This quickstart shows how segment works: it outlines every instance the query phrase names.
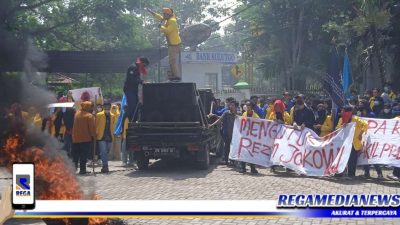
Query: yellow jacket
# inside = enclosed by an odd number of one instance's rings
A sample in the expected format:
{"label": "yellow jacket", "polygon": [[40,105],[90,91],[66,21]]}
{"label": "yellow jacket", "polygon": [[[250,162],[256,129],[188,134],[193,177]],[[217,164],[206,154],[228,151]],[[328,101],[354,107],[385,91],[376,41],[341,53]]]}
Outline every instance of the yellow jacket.
{"label": "yellow jacket", "polygon": [[[360,137],[361,134],[366,132],[368,128],[368,123],[364,120],[363,120],[356,116],[352,116],[352,121],[350,122],[355,122],[356,124],[355,131],[353,139],[353,145],[355,150],[358,151],[362,149],[362,143]],[[342,127],[342,118],[340,118],[338,122],[337,129]]]}
{"label": "yellow jacket", "polygon": [[332,132],[333,128],[332,117],[329,115],[328,115],[325,120],[321,127],[321,130],[320,137],[326,136],[328,134]]}
{"label": "yellow jacket", "polygon": [[[103,138],[106,124],[106,116],[104,112],[105,111],[103,111],[96,114],[96,134],[97,140],[101,140]],[[110,129],[112,140],[114,140],[114,131],[116,119],[115,115],[110,112]]]}
{"label": "yellow jacket", "polygon": [[273,106],[274,108],[273,104],[270,104],[266,111],[266,116],[265,117],[266,119],[270,117],[270,116],[273,111]]}
{"label": "yellow jacket", "polygon": [[[288,125],[289,125],[291,121],[289,113],[285,112],[283,114],[284,123]],[[266,117],[266,119],[275,121],[276,120],[276,116],[275,112],[271,112],[269,117]]]}
{"label": "yellow jacket", "polygon": [[[250,118],[255,118],[260,119],[260,118],[253,110],[252,117]],[[247,111],[242,114],[244,117],[247,117]]]}
{"label": "yellow jacket", "polygon": [[[181,43],[181,39],[179,34],[179,30],[176,17],[175,15],[167,20],[165,20],[164,25],[161,26],[160,29],[166,36],[168,44],[169,45],[178,45]],[[159,14],[155,13],[154,16],[157,19],[161,21],[164,21],[163,16]]]}

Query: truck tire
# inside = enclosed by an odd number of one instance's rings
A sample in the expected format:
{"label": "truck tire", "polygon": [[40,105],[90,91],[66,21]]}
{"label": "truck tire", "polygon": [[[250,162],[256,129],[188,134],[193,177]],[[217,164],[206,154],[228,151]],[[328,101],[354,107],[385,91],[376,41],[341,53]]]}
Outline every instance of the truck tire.
{"label": "truck tire", "polygon": [[148,169],[149,163],[149,158],[147,158],[143,156],[144,157],[140,157],[137,161],[137,165],[139,170],[144,170]]}
{"label": "truck tire", "polygon": [[198,169],[203,170],[207,170],[209,168],[210,164],[210,149],[209,144],[206,144],[203,150],[198,152],[197,159]]}

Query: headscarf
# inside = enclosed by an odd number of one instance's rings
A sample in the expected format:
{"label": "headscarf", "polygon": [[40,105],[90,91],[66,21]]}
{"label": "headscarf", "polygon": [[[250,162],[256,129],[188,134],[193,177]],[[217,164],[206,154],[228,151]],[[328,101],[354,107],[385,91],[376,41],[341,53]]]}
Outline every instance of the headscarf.
{"label": "headscarf", "polygon": [[[285,111],[285,107],[284,103],[280,100],[276,100],[274,103],[274,109],[275,113],[283,113]],[[279,107],[278,110],[275,110],[275,106],[278,106]]]}
{"label": "headscarf", "polygon": [[352,107],[350,106],[345,106],[343,112],[341,113],[342,121],[343,124],[348,123],[350,123],[352,118]]}

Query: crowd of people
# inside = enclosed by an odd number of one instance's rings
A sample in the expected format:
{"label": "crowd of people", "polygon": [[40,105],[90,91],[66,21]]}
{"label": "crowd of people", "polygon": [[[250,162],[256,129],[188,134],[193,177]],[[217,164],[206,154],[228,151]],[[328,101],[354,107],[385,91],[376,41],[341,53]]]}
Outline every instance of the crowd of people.
{"label": "crowd of people", "polygon": [[[310,128],[322,137],[343,126],[351,122],[356,122],[356,128],[353,142],[353,146],[348,165],[346,174],[340,176],[355,177],[358,154],[362,148],[362,135],[368,130],[368,125],[366,121],[359,118],[380,118],[385,119],[400,118],[400,95],[396,95],[388,83],[382,93],[377,87],[370,91],[366,91],[364,95],[359,95],[353,90],[347,100],[348,104],[343,107],[339,110],[332,109],[332,100],[319,97],[314,95],[306,96],[302,94],[297,94],[293,99],[289,92],[284,92],[282,96],[277,98],[258,96],[253,96],[249,99],[238,103],[234,98],[228,97],[224,103],[219,99],[215,99],[213,110],[209,117],[214,117],[218,118],[211,126],[222,123],[221,133],[224,141],[224,150],[223,159],[225,164],[230,165],[236,165],[228,159],[229,150],[232,139],[234,121],[237,115],[248,117],[272,120],[292,127],[296,129]],[[400,174],[399,169],[394,168],[393,175],[389,175],[389,179],[399,180]],[[380,165],[373,165],[380,179],[384,178]],[[369,166],[364,166],[364,177],[370,178]],[[239,172],[246,173],[246,163],[240,163],[240,168]],[[251,173],[258,173],[254,165],[250,165],[251,169]],[[277,167],[274,166],[270,168],[274,173]]]}
{"label": "crowd of people", "polygon": [[[109,155],[113,154],[113,159],[122,159],[123,166],[133,166],[133,159],[132,154],[127,153],[125,145],[126,129],[128,125],[128,118],[125,118],[123,132],[117,135],[114,133],[117,120],[120,114],[120,104],[112,105],[106,101],[103,105],[96,105],[90,101],[82,101],[78,110],[74,107],[54,108],[48,108],[38,109],[34,107],[30,107],[26,110],[18,103],[13,104],[7,109],[6,118],[10,123],[17,124],[21,127],[26,127],[22,124],[28,125],[44,133],[57,139],[63,143],[63,148],[74,163],[80,174],[87,174],[87,165],[102,166],[101,172],[105,173],[109,172],[108,163],[109,159]],[[118,155],[113,153],[115,152],[121,153]]]}
{"label": "crowd of people", "polygon": [[[366,122],[359,117],[392,119],[396,117],[400,118],[400,95],[396,95],[388,84],[386,85],[383,92],[376,88],[361,95],[353,91],[348,98],[348,104],[338,112],[332,111],[332,100],[311,95],[307,96],[297,93],[293,98],[289,92],[284,92],[282,96],[277,98],[261,96],[253,96],[249,99],[237,103],[234,98],[227,98],[224,103],[219,99],[214,99],[214,105],[209,117],[215,119],[211,127],[221,123],[221,132],[224,144],[223,153],[223,160],[225,164],[232,165],[229,159],[229,151],[233,133],[234,119],[239,115],[247,117],[266,119],[275,121],[297,129],[310,128],[322,137],[351,122],[356,122],[356,129],[353,141],[353,147],[348,164],[346,176],[355,177],[358,153],[362,148],[361,138],[363,133],[367,130],[368,126]],[[112,104],[106,101],[103,105],[96,105],[90,101],[82,101],[78,110],[74,108],[55,108],[51,113],[48,108],[39,110],[32,107],[23,112],[21,104],[15,103],[9,109],[9,118],[17,117],[56,138],[64,143],[64,149],[68,154],[81,174],[87,173],[87,165],[102,165],[101,173],[109,173],[108,163],[110,152],[118,152],[120,156],[112,158],[121,160],[123,166],[134,166],[133,154],[128,152],[126,146],[126,130],[128,126],[128,121],[133,119],[131,113],[133,108],[126,105],[122,111],[120,104]],[[115,134],[117,120],[124,109],[126,113],[123,119],[121,133]],[[400,172],[396,167],[390,178],[399,180]],[[382,170],[380,165],[374,165],[379,178],[383,178]],[[246,173],[246,163],[238,163],[240,173]],[[370,177],[369,166],[364,166],[364,177]],[[256,166],[250,164],[251,173],[258,173]],[[275,173],[277,167],[273,166],[271,170]],[[133,102],[138,102],[136,97]]]}

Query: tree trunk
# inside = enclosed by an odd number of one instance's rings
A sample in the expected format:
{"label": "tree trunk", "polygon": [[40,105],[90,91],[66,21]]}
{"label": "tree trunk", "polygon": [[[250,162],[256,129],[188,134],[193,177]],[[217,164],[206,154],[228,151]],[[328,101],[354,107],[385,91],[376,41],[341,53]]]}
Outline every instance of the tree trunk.
{"label": "tree trunk", "polygon": [[373,56],[376,57],[377,61],[378,61],[379,73],[381,84],[381,88],[382,88],[385,82],[385,68],[382,54],[379,43],[377,30],[375,25],[371,25],[371,30],[373,45]]}

